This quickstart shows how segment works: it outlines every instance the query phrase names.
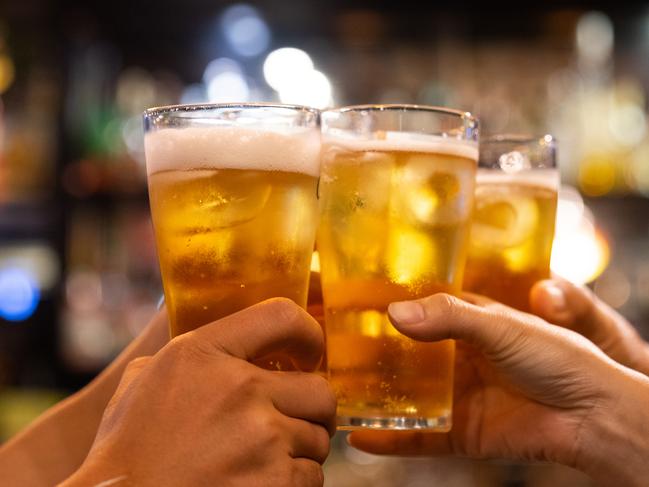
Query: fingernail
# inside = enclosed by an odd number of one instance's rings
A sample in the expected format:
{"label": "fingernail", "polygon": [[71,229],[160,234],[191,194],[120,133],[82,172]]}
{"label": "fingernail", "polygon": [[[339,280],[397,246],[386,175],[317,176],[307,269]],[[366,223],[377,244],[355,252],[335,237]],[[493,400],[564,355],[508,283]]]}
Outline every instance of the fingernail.
{"label": "fingernail", "polygon": [[554,284],[548,284],[545,288],[547,294],[550,298],[554,312],[560,312],[566,310],[566,299],[564,290],[558,286]]}
{"label": "fingernail", "polygon": [[424,308],[420,303],[412,301],[404,301],[402,302],[397,302],[389,304],[388,311],[389,315],[396,321],[401,324],[405,324],[405,325],[418,323],[424,320],[425,316]]}
{"label": "fingernail", "polygon": [[160,298],[157,304],[157,310],[160,310],[165,303],[165,298],[164,293]]}

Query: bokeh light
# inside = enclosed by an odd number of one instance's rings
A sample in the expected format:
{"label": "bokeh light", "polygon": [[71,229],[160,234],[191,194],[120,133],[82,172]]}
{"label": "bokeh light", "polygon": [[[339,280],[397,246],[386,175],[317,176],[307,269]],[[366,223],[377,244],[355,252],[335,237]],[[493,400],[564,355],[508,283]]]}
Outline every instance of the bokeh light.
{"label": "bokeh light", "polygon": [[616,107],[612,112],[609,119],[609,127],[614,138],[621,144],[627,146],[634,146],[642,141],[646,133],[646,119],[644,111],[642,107],[638,105],[628,103]]}
{"label": "bokeh light", "polygon": [[618,309],[624,306],[630,299],[632,292],[632,287],[628,276],[621,270],[612,266],[597,280],[594,286],[594,291],[598,297],[612,307]]}
{"label": "bokeh light", "polygon": [[250,91],[245,77],[238,73],[234,72],[224,72],[214,77],[207,86],[207,94],[209,102],[245,102],[249,100],[250,95]]}
{"label": "bokeh light", "polygon": [[604,271],[609,262],[610,254],[608,242],[596,228],[592,221],[592,217],[585,206],[579,193],[572,187],[564,186],[559,194],[555,235],[551,260],[551,270],[558,275],[576,284],[584,284],[592,281]]}
{"label": "bokeh light", "polygon": [[226,41],[232,50],[238,55],[246,57],[257,56],[267,49],[271,38],[269,27],[261,16],[256,8],[246,4],[236,4],[227,8],[222,15],[221,20],[221,25]]}
{"label": "bokeh light", "polygon": [[330,82],[326,76],[321,71],[313,70],[304,75],[302,78],[296,79],[294,84],[285,87],[279,91],[280,100],[285,103],[313,106],[317,108],[326,108],[332,104],[332,90]]}
{"label": "bokeh light", "polygon": [[60,277],[60,267],[59,258],[54,249],[50,246],[37,241],[27,240],[7,245],[0,246],[0,269],[9,268],[18,268],[22,269],[30,275],[35,281],[37,286],[41,291],[46,292],[52,289],[57,283]]}
{"label": "bokeh light", "polygon": [[212,102],[244,102],[249,100],[250,96],[250,89],[242,68],[240,64],[234,60],[227,58],[219,58],[210,62],[205,69],[203,76],[203,81],[206,86],[207,101]]}
{"label": "bokeh light", "polygon": [[581,60],[594,65],[599,65],[608,60],[612,53],[614,41],[614,33],[612,23],[608,16],[600,12],[588,12],[581,17],[578,22],[576,32],[576,37],[577,51]]}
{"label": "bokeh light", "polygon": [[9,56],[5,55],[0,55],[0,94],[6,91],[10,87],[14,80],[15,74],[15,68],[14,64],[12,60]]}
{"label": "bokeh light", "polygon": [[325,74],[315,69],[311,57],[305,52],[299,49],[291,47],[286,47],[275,50],[268,55],[264,63],[263,70],[266,82],[278,92],[280,100],[284,103],[306,105],[322,108],[330,106],[333,102],[331,83]]}
{"label": "bokeh light", "polygon": [[578,180],[580,189],[588,196],[602,196],[607,194],[614,189],[616,182],[616,161],[606,154],[594,154],[583,159],[578,172]]}
{"label": "bokeh light", "polygon": [[224,73],[231,73],[244,74],[240,63],[232,59],[226,57],[222,57],[213,60],[208,63],[203,73],[203,82],[207,85],[217,76]]}
{"label": "bokeh light", "polygon": [[122,138],[130,156],[144,167],[144,135],[141,117],[139,114],[128,118],[122,122]]}
{"label": "bokeh light", "polygon": [[310,56],[302,50],[291,47],[285,47],[273,51],[267,56],[263,66],[263,71],[266,82],[277,91],[281,91],[296,84],[298,79],[301,79],[315,68]]}
{"label": "bokeh light", "polygon": [[116,94],[116,104],[123,113],[127,115],[140,115],[143,110],[149,107],[156,105],[157,97],[155,82],[153,76],[144,69],[136,67],[131,67],[123,71],[120,75],[117,81]]}
{"label": "bokeh light", "polygon": [[319,273],[321,269],[320,260],[318,251],[314,251],[312,254],[312,258],[311,262],[310,269],[313,272]]}
{"label": "bokeh light", "polygon": [[203,103],[207,102],[207,94],[205,85],[201,83],[194,83],[185,87],[182,92],[180,99],[180,103],[185,104],[194,104]]}
{"label": "bokeh light", "polygon": [[0,270],[0,317],[8,321],[12,321],[17,322],[25,320],[34,314],[40,299],[40,291],[35,279],[27,270],[21,267],[6,267]]}

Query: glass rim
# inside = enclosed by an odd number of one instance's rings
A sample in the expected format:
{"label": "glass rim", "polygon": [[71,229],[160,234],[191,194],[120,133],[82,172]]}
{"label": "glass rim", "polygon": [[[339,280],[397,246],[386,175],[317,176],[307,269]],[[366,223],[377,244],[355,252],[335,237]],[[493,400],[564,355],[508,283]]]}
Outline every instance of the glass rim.
{"label": "glass rim", "polygon": [[557,140],[553,135],[547,133],[539,136],[523,133],[505,133],[501,134],[496,134],[484,137],[481,138],[481,144],[490,143],[512,143],[525,144],[536,143],[539,145],[545,145],[551,147],[555,147]]}
{"label": "glass rim", "polygon": [[463,119],[469,119],[473,121],[478,121],[477,117],[470,112],[446,107],[428,105],[412,104],[359,104],[321,110],[321,114],[332,113],[344,113],[362,111],[380,111],[405,110],[428,112],[456,116]]}
{"label": "glass rim", "polygon": [[147,118],[158,115],[180,113],[188,113],[206,110],[210,110],[234,108],[260,108],[281,109],[290,110],[296,112],[310,113],[317,116],[321,115],[321,110],[306,105],[258,102],[237,102],[229,103],[207,103],[185,104],[177,104],[153,107],[144,110],[143,117]]}

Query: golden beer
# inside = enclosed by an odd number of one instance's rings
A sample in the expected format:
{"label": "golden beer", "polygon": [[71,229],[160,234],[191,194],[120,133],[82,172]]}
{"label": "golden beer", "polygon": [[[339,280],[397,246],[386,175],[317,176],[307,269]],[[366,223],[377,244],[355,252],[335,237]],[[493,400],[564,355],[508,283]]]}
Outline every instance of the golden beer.
{"label": "golden beer", "polygon": [[465,271],[464,290],[487,296],[495,300],[524,311],[529,311],[529,292],[535,282],[550,277],[550,260],[554,230],[557,199],[557,190],[550,184],[544,185],[534,181],[517,180],[481,182],[479,176],[476,190],[475,205],[468,258]]}
{"label": "golden beer", "polygon": [[353,143],[333,138],[323,140],[323,159],[320,185],[321,221],[318,235],[325,314],[329,378],[338,398],[339,428],[350,429],[357,427],[448,430],[451,424],[454,342],[450,340],[434,343],[417,342],[402,335],[393,327],[387,316],[387,306],[391,302],[423,297],[442,291],[454,293],[459,291],[468,242],[468,230],[474,190],[477,150],[475,143],[432,136],[411,141],[397,134],[387,134],[387,139]]}
{"label": "golden beer", "polygon": [[245,128],[216,126],[164,129],[148,133],[145,138],[150,202],[166,302],[169,313],[172,337],[272,297],[288,297],[305,308],[310,264],[317,223],[317,201],[316,196],[320,149],[318,128],[289,133]]}

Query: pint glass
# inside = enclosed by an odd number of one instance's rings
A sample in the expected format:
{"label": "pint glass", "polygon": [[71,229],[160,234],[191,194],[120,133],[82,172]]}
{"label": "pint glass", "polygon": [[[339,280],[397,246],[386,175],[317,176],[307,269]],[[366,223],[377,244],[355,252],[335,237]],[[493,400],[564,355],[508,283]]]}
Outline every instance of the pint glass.
{"label": "pint glass", "polygon": [[172,337],[272,297],[287,297],[302,306],[306,305],[310,263],[314,244],[318,212],[316,193],[320,162],[319,112],[310,108],[278,105],[241,104],[237,105],[193,105],[156,108],[145,111],[145,148],[151,211]]}
{"label": "pint glass", "polygon": [[322,217],[318,235],[327,343],[327,363],[330,381],[338,397],[338,424],[341,429],[367,428],[449,430],[451,425],[454,342],[420,343],[401,335],[390,323],[386,312],[389,302],[418,298],[442,291],[456,293],[460,288],[468,243],[469,222],[472,206],[478,153],[476,120],[468,113],[430,107],[381,105],[350,107],[322,112],[323,156],[319,191]]}
{"label": "pint glass", "polygon": [[516,136],[499,136],[481,141],[474,212],[469,251],[464,280],[464,290],[488,296],[498,301],[524,311],[529,311],[529,292],[535,282],[550,277],[550,260],[554,231],[559,181],[555,152],[555,142],[550,135],[539,138]]}

